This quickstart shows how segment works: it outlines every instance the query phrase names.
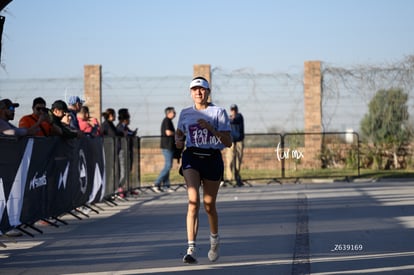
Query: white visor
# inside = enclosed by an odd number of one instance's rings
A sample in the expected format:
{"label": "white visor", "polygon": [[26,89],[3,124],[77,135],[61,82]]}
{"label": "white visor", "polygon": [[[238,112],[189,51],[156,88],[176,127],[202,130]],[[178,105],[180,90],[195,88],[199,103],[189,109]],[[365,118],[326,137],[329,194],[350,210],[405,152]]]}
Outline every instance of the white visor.
{"label": "white visor", "polygon": [[202,87],[206,89],[209,89],[209,84],[206,80],[200,79],[194,79],[196,80],[192,80],[192,82],[190,84],[190,89],[192,89],[194,87]]}

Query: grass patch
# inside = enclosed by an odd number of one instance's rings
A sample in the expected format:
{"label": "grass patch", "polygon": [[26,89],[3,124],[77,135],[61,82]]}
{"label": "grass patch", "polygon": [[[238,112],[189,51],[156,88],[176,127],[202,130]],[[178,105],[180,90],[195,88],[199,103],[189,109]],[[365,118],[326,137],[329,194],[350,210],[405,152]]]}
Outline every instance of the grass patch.
{"label": "grass patch", "polygon": [[[321,178],[342,179],[347,177],[351,177],[355,178],[358,177],[358,172],[354,169],[301,169],[303,170],[291,171],[285,171],[285,178]],[[373,178],[377,179],[384,178],[384,179],[391,178],[414,178],[414,170],[380,170],[360,169],[360,178]],[[268,179],[282,179],[282,175],[280,170],[263,170],[242,170],[241,173],[242,179],[246,180],[257,181]],[[152,185],[158,176],[158,173],[148,173],[141,175],[141,185]],[[170,180],[172,184],[183,183],[185,179],[179,174],[177,169],[172,169],[170,173]]]}
{"label": "grass patch", "polygon": [[377,179],[384,178],[384,179],[389,178],[414,178],[414,170],[377,170],[361,169],[360,176],[362,178],[373,178]]}

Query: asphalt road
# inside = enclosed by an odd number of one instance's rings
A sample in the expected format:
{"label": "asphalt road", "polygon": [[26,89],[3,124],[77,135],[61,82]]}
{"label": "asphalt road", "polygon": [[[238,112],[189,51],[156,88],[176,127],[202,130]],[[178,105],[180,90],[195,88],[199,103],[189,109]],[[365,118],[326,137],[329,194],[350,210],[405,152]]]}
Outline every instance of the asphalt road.
{"label": "asphalt road", "polygon": [[59,227],[49,226],[38,226],[43,234],[27,228],[35,237],[25,236],[12,239],[1,237],[0,241],[8,247],[0,249],[0,274],[227,274],[294,274],[414,274],[414,240],[413,236],[414,220],[414,181],[391,180],[378,182],[277,184],[255,184],[251,187],[234,188],[226,187],[220,189],[218,201],[221,243],[221,257],[216,263],[210,263],[207,258],[209,232],[206,214],[200,213],[200,227],[197,244],[199,264],[191,265],[181,263],[186,247],[185,219],[186,209],[186,192],[182,188],[173,193],[156,194],[148,192],[126,201],[117,201],[118,206],[99,204],[98,213],[92,212],[80,221],[69,214],[61,218],[69,224],[59,223]]}

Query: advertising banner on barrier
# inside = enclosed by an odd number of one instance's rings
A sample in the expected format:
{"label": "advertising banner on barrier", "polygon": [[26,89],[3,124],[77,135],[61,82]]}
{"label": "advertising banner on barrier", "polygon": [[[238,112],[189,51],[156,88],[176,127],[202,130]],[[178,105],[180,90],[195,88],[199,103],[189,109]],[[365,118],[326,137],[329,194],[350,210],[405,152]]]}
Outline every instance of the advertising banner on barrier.
{"label": "advertising banner on barrier", "polygon": [[23,203],[24,185],[26,181],[27,170],[30,163],[31,148],[33,147],[33,140],[24,140],[18,141],[11,139],[5,139],[0,142],[0,149],[1,153],[0,162],[0,214],[1,216],[0,229],[4,228],[8,228],[12,225],[20,222],[20,215]]}
{"label": "advertising banner on barrier", "polygon": [[32,223],[42,218],[54,217],[69,211],[86,203],[93,203],[102,200],[105,193],[105,165],[103,149],[103,142],[101,138],[62,139],[57,137],[49,138],[32,138],[15,140],[11,139],[0,139],[0,149],[2,157],[0,159],[0,212],[1,216],[0,229],[3,233],[13,227],[26,223]]}

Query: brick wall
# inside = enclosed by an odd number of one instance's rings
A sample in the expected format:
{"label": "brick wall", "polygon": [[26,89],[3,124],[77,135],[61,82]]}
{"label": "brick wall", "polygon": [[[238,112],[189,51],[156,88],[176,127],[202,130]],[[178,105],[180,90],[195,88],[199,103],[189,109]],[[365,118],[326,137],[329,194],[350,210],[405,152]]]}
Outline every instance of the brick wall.
{"label": "brick wall", "polygon": [[[259,170],[266,169],[281,169],[280,161],[278,161],[276,155],[275,148],[245,148],[244,153],[243,165],[241,166],[245,169]],[[141,148],[141,173],[155,173],[159,172],[162,168],[164,164],[164,159],[162,154],[161,149],[153,148]],[[173,169],[178,167],[175,159]]]}
{"label": "brick wall", "polygon": [[[308,61],[304,63],[304,97],[305,127],[304,131],[307,133],[320,133],[322,130],[322,84],[321,61]],[[102,86],[101,65],[84,65],[84,87],[85,103],[90,109],[92,116],[101,119],[101,104],[102,106],[101,94]],[[246,148],[244,154],[245,154],[243,166],[247,169],[280,169],[280,162],[275,160],[276,155],[275,148]],[[314,156],[303,159],[302,165],[308,167],[320,168],[321,164],[318,156],[321,150],[322,140],[322,135],[307,135],[305,138],[305,146],[302,150],[306,156]],[[163,158],[160,149],[142,149],[142,172],[149,172],[154,173],[159,171],[163,164]],[[193,66],[193,76],[203,76],[211,83],[211,66],[208,64],[198,64]],[[178,165],[174,162],[174,166]]]}

